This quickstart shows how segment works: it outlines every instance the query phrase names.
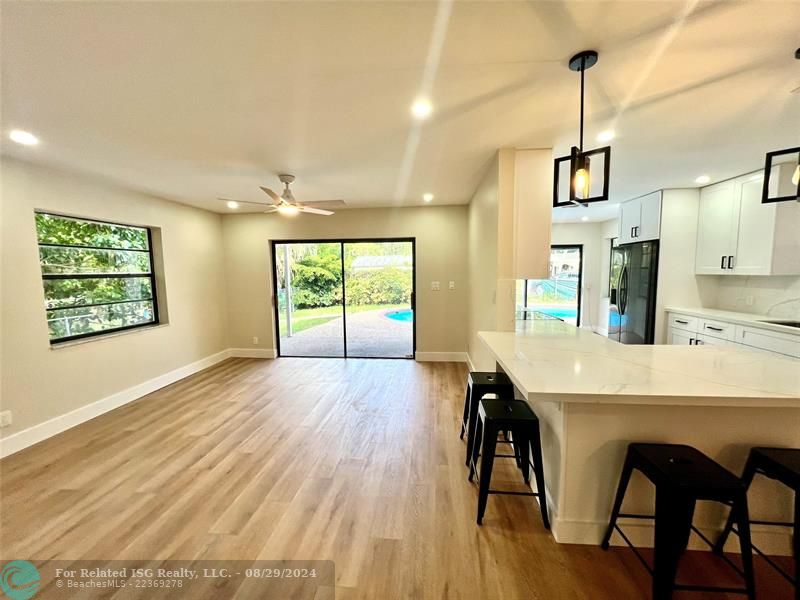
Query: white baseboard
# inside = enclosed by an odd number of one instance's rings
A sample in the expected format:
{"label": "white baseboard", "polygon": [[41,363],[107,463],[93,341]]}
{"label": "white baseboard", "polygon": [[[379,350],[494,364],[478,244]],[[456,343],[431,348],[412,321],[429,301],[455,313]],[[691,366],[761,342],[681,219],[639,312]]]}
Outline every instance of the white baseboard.
{"label": "white baseboard", "polygon": [[0,458],[10,455],[121,406],[126,404],[220,362],[232,356],[231,350],[227,349],[156,377],[59,416],[16,433],[0,440]]}
{"label": "white baseboard", "polygon": [[418,352],[415,353],[415,360],[419,362],[467,362],[467,354],[464,352]]}
{"label": "white baseboard", "polygon": [[254,358],[273,359],[277,358],[277,351],[274,349],[246,348],[231,348],[229,351],[231,357],[248,358]]}
{"label": "white baseboard", "polygon": [[[554,518],[552,526],[553,535],[558,543],[573,544],[599,545],[607,527],[606,522],[569,520]],[[785,556],[792,556],[792,540],[790,528],[771,527],[759,525],[751,525],[752,542],[768,555]],[[638,547],[645,547],[649,548],[653,546],[654,530],[652,522],[646,522],[620,519],[619,523],[632,543]],[[692,533],[688,547],[692,550],[709,550],[709,546],[696,535]],[[713,541],[719,535],[719,529],[698,525],[703,534]],[[737,535],[731,535],[725,547],[726,551],[739,552]],[[626,546],[619,534],[615,532],[611,539],[611,546]]]}
{"label": "white baseboard", "polygon": [[471,357],[467,352],[466,355],[466,361],[470,372],[476,372],[477,370]]}

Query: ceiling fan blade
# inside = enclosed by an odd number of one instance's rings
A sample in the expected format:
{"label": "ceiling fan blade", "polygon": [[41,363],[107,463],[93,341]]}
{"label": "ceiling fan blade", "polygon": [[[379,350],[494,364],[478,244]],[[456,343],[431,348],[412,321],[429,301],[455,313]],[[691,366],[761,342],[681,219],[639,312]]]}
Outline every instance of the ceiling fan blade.
{"label": "ceiling fan blade", "polygon": [[314,208],[306,206],[297,206],[298,210],[305,213],[329,216],[334,214],[334,212],[326,210]]}
{"label": "ceiling fan blade", "polygon": [[239,204],[247,204],[260,206],[265,207],[271,207],[272,205],[267,203],[261,202],[256,202],[240,200],[235,200],[227,198],[219,198],[218,196],[217,200],[225,202],[235,202]]}
{"label": "ceiling fan blade", "polygon": [[274,204],[280,204],[281,202],[281,197],[272,190],[269,188],[260,185],[260,189],[266,193],[273,200]]}
{"label": "ceiling fan blade", "polygon": [[278,211],[278,207],[276,206],[269,206],[264,212],[264,214],[269,214],[274,213]]}

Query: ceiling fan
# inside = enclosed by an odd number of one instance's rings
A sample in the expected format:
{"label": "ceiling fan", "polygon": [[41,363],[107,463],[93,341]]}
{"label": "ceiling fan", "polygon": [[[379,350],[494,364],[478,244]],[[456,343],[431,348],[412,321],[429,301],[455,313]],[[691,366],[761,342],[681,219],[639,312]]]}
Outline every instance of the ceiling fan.
{"label": "ceiling fan", "polygon": [[[334,215],[333,211],[317,208],[303,204],[297,201],[293,195],[290,186],[295,180],[295,176],[288,174],[279,174],[279,179],[285,186],[280,195],[269,188],[262,186],[259,188],[271,198],[272,203],[268,204],[260,202],[238,201],[222,198],[217,199],[230,203],[236,203],[253,204],[267,207],[266,214],[277,212],[286,216],[293,216],[299,213],[313,214],[327,216]],[[329,201],[332,203],[336,203],[340,201]]]}

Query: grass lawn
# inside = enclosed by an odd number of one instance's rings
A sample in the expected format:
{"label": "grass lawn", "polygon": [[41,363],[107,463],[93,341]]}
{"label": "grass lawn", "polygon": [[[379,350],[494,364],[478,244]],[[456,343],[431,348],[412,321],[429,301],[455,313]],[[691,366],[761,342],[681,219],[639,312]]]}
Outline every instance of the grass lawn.
{"label": "grass lawn", "polygon": [[[342,310],[341,306],[326,307],[302,309],[295,310],[292,314],[292,328],[294,334],[317,326],[342,316]],[[348,314],[378,310],[391,310],[409,308],[408,304],[371,304],[369,305],[358,305],[348,306],[346,310]],[[281,324],[285,324],[285,312],[281,311]]]}

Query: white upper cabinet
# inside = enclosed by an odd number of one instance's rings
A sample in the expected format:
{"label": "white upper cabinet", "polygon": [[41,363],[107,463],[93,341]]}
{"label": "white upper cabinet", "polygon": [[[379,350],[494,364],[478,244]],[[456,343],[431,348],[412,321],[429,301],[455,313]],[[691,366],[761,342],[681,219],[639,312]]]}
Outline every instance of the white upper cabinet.
{"label": "white upper cabinet", "polygon": [[730,273],[727,269],[729,257],[735,255],[735,233],[738,227],[738,202],[735,191],[736,185],[734,180],[728,180],[702,189],[700,196],[699,216],[696,257],[696,274],[719,274]]}
{"label": "white upper cabinet", "polygon": [[618,244],[624,244],[659,239],[660,231],[662,192],[658,191],[626,202],[621,204],[620,225]]}
{"label": "white upper cabinet", "polygon": [[800,203],[789,202],[761,204],[763,177],[762,173],[754,173],[701,189],[695,270],[696,274],[749,275],[785,275],[800,274]]}

